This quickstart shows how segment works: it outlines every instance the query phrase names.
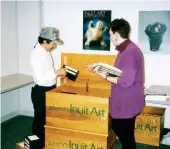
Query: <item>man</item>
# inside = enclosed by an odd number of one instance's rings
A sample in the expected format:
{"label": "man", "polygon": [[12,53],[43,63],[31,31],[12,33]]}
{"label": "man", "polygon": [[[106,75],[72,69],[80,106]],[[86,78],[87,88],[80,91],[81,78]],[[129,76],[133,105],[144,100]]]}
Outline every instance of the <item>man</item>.
{"label": "man", "polygon": [[38,38],[38,42],[31,53],[31,59],[30,61],[33,73],[33,79],[35,83],[35,85],[32,89],[31,96],[34,109],[34,118],[32,126],[32,132],[33,134],[38,136],[42,147],[45,146],[45,134],[44,129],[46,113],[46,106],[45,93],[50,90],[55,88],[56,86],[56,81],[57,77],[63,77],[67,74],[64,68],[61,68],[57,70],[55,70],[51,54],[51,51],[55,49],[58,45],[63,45],[64,43],[59,37],[59,30],[53,27],[44,27],[43,29],[42,27],[40,34]]}

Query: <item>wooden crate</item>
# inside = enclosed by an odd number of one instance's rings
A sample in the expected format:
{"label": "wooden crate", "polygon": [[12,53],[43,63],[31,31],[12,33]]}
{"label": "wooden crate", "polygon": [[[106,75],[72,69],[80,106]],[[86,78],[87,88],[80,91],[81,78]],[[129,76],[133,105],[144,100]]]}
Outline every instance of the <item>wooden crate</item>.
{"label": "wooden crate", "polygon": [[86,88],[86,84],[88,83],[89,88],[110,89],[111,86],[110,83],[104,80],[99,77],[94,73],[88,71],[85,67],[86,66],[93,63],[102,62],[110,65],[114,65],[113,64],[116,58],[116,55],[112,55],[96,54],[89,54],[71,53],[62,53],[61,56],[61,66],[66,65],[71,66],[71,67],[76,69],[79,70],[79,74],[77,79],[76,81],[72,81],[68,79],[61,79],[61,85],[64,85],[73,86]]}
{"label": "wooden crate", "polygon": [[93,133],[89,133],[81,131],[72,131],[74,130],[60,128],[54,127],[45,126],[45,147],[49,149],[80,149],[78,148],[85,149],[110,149],[111,147],[113,148],[115,144],[115,135],[113,131],[111,131],[108,135],[104,135]]}
{"label": "wooden crate", "polygon": [[[87,92],[84,88],[78,87],[60,86],[46,93],[46,125],[48,126],[57,127],[76,130],[90,132],[96,133],[105,134],[107,135],[111,128],[111,122],[109,114],[109,90],[107,89],[101,89],[103,90],[93,88],[91,89]],[[71,94],[71,93],[75,93],[76,94]]]}
{"label": "wooden crate", "polygon": [[136,142],[157,146],[159,146],[162,138],[164,125],[164,116],[165,108],[158,107],[146,106],[145,106],[141,114],[137,116],[135,124],[135,134]]}
{"label": "wooden crate", "polygon": [[[61,66],[64,64],[76,69],[80,71],[78,78],[75,82],[68,79],[61,79],[61,86],[51,91],[47,92],[46,96],[46,101],[47,105],[46,110],[47,117],[46,118],[46,125],[54,127],[58,127],[75,130],[108,135],[108,133],[111,128],[111,121],[109,115],[109,99],[111,83],[108,82],[102,79],[95,74],[90,72],[83,67],[89,64],[99,62],[103,62],[112,65],[116,57],[111,55],[87,54],[66,53],[62,53],[61,60]],[[137,117],[135,127],[135,137],[137,142],[152,145],[159,146],[160,140],[162,136],[163,125],[164,121],[164,109],[154,107],[150,107],[146,106],[141,114]],[[82,115],[78,109],[82,109]],[[146,127],[145,131],[142,127]],[[90,113],[93,112],[92,116]]]}

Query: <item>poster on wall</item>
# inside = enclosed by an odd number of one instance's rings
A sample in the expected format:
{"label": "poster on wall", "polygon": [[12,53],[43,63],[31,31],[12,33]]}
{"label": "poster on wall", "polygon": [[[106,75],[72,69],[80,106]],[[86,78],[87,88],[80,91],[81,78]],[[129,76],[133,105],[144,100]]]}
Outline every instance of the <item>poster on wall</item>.
{"label": "poster on wall", "polygon": [[152,54],[170,54],[170,45],[169,47],[170,39],[170,11],[140,11],[139,14],[139,22],[138,39],[138,43],[143,53]]}
{"label": "poster on wall", "polygon": [[111,21],[111,11],[109,10],[85,10],[87,11],[83,11],[83,49],[86,50],[97,50],[106,51],[110,51],[110,42],[109,29],[108,25]]}

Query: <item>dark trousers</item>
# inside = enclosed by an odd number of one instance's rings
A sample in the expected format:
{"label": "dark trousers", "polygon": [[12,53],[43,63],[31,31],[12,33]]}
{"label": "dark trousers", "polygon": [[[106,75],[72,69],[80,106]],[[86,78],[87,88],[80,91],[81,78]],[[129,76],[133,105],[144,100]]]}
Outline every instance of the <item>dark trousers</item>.
{"label": "dark trousers", "polygon": [[134,134],[135,125],[135,121],[136,117],[132,117],[134,118],[122,119],[112,119],[112,129],[113,129],[115,133],[118,137],[122,145],[122,149],[136,149],[136,144]]}
{"label": "dark trousers", "polygon": [[35,85],[36,86],[32,87],[31,95],[34,111],[34,117],[32,125],[32,132],[33,134],[38,136],[40,140],[41,145],[44,146],[45,146],[45,130],[44,126],[46,121],[46,101],[45,96],[46,92],[50,90],[55,88],[57,86],[55,85],[54,85],[50,87],[46,87]]}

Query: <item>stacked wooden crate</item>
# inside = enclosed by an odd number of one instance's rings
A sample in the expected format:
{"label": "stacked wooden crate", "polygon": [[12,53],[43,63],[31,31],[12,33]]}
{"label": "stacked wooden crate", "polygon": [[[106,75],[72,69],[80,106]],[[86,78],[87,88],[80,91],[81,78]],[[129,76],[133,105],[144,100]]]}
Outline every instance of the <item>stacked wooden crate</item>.
{"label": "stacked wooden crate", "polygon": [[[90,72],[83,67],[89,64],[99,62],[103,62],[112,65],[116,57],[111,55],[80,54],[68,53],[63,53],[61,57],[61,65],[65,64],[74,68],[80,71],[79,75],[76,82],[66,79],[61,79],[61,86],[47,93],[47,116],[46,120],[47,124],[46,129],[46,145],[54,149],[53,146],[58,146],[58,148],[65,148],[69,146],[70,148],[79,147],[82,149],[87,149],[91,147],[93,148],[93,144],[99,144],[99,146],[95,145],[95,148],[103,148],[109,148],[113,143],[114,145],[115,137],[111,132],[111,123],[109,115],[109,107],[110,83],[102,79],[95,74]],[[145,106],[143,110],[139,116],[137,116],[135,126],[135,134],[136,142],[157,146],[159,146],[164,126],[164,118],[165,108]],[[54,142],[58,137],[59,142]],[[72,141],[74,140],[78,141],[79,143]],[[55,131],[55,135],[51,133]],[[53,141],[50,141],[52,137]],[[71,137],[73,140],[69,140]],[[56,136],[55,140],[54,136]]]}
{"label": "stacked wooden crate", "polygon": [[108,97],[105,97],[107,90],[100,91],[97,89],[91,89],[87,92],[84,88],[78,87],[61,86],[51,91],[46,94],[46,117],[45,136],[46,140],[45,144],[48,149],[60,148],[79,149],[79,148],[84,149],[110,149],[115,142],[115,134],[111,130],[110,120],[109,113],[109,101]]}
{"label": "stacked wooden crate", "polygon": [[[51,149],[108,149],[115,148],[115,135],[111,128],[111,123],[109,113],[109,104],[110,84],[104,81],[101,83],[101,79],[97,77],[90,77],[95,74],[89,72],[83,67],[86,65],[93,62],[96,57],[99,59],[101,58],[95,55],[90,55],[92,56],[82,54],[78,55],[74,54],[62,54],[62,63],[77,69],[81,72],[80,73],[75,83],[67,79],[61,81],[61,85],[53,90],[46,93],[46,115],[45,138],[45,144],[46,148]],[[108,60],[112,63],[115,57],[111,56]]]}

